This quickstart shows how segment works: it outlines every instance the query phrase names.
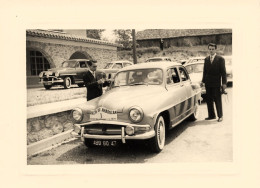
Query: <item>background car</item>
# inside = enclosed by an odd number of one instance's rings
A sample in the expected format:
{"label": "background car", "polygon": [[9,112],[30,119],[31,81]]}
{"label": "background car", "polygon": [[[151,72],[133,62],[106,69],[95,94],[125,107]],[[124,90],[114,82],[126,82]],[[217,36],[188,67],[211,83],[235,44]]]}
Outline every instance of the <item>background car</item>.
{"label": "background car", "polygon": [[72,116],[74,120],[75,132],[79,133],[82,140],[87,147],[98,146],[112,146],[118,143],[126,143],[127,140],[138,140],[147,141],[154,152],[159,152],[163,149],[165,142],[165,134],[167,130],[172,128],[188,117],[193,120],[197,120],[201,94],[200,86],[196,84],[191,84],[190,79],[185,67],[177,63],[167,62],[155,62],[151,63],[142,63],[126,67],[117,72],[110,88],[106,93],[99,97],[85,103],[72,110]]}
{"label": "background car", "polygon": [[[201,61],[196,61],[198,62],[191,63],[184,65],[186,69],[189,74],[189,76],[192,82],[201,85],[203,75],[204,61],[203,62]],[[205,91],[205,86],[204,86],[200,89],[202,89],[201,92],[202,97],[205,98],[206,90]]]}
{"label": "background car", "polygon": [[152,57],[154,58],[149,58],[144,62],[152,62],[165,61],[173,61],[168,57]]}
{"label": "background car", "polygon": [[42,83],[45,88],[46,89],[50,89],[52,86],[57,85],[63,85],[65,89],[66,89],[70,88],[72,84],[76,84],[80,87],[84,86],[83,79],[83,75],[87,70],[88,72],[88,66],[87,62],[91,60],[83,59],[72,59],[63,62],[60,67],[56,68],[48,69],[48,71],[44,71],[39,74],[40,83]]}
{"label": "background car", "polygon": [[98,69],[100,70],[104,72],[105,72],[105,73],[108,79],[109,78],[113,78],[116,72],[117,72],[121,69],[127,66],[133,65],[133,63],[127,60],[119,60],[117,61],[113,61],[109,63],[107,63],[105,67],[102,69]]}
{"label": "background car", "polygon": [[233,78],[232,63],[232,56],[223,56],[224,60],[225,58],[225,62],[227,77],[227,84],[232,86],[233,82]]}
{"label": "background car", "polygon": [[192,57],[187,60],[183,65],[187,65],[193,63],[199,62],[203,62],[204,64],[204,61],[205,57],[201,56],[197,56],[199,57]]}

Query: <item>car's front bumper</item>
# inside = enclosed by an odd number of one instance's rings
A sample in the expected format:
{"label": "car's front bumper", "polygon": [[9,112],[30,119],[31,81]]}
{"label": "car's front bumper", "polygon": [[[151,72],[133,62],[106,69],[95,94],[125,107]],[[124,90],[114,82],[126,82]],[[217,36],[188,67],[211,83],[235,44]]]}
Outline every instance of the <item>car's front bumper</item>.
{"label": "car's front bumper", "polygon": [[53,77],[42,77],[44,78],[40,78],[40,82],[39,83],[46,85],[52,85],[57,83],[60,84],[61,84],[65,81],[61,78]]}
{"label": "car's front bumper", "polygon": [[[81,128],[80,134],[81,132],[81,138],[83,142],[85,138],[87,139],[106,140],[120,140],[124,143],[128,140],[143,140],[151,138],[155,136],[155,132],[151,127],[149,124],[140,125],[138,124],[134,124],[122,122],[115,121],[97,120],[98,121],[93,121],[81,124],[76,124],[74,125]],[[116,132],[118,133],[114,134],[109,134],[109,128],[105,131],[101,132],[100,130],[98,134],[90,134],[86,133],[85,129],[88,129],[89,125],[93,127],[93,125],[104,125],[118,127]],[[142,129],[142,133],[138,133],[131,135],[127,135],[126,131],[125,130],[127,126],[135,128],[133,129],[135,130]]]}

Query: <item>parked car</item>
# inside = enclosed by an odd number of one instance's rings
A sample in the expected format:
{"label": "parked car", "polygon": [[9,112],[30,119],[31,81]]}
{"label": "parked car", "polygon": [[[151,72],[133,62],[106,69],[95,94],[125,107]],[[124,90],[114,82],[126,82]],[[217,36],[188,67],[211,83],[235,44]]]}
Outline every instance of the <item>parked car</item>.
{"label": "parked car", "polygon": [[232,63],[232,56],[223,56],[224,60],[225,58],[225,62],[227,77],[227,84],[228,84],[232,85],[233,83],[233,78]]}
{"label": "parked car", "polygon": [[201,56],[197,56],[199,57],[192,57],[187,60],[183,65],[185,65],[197,62],[203,62],[204,64],[204,61],[205,57]]}
{"label": "parked car", "polygon": [[[196,83],[200,85],[201,84],[203,75],[204,61],[202,62],[203,61],[199,61],[197,62],[191,63],[184,65],[186,69],[189,74],[190,78],[193,83]],[[204,99],[206,92],[206,91],[205,87],[204,85],[201,89],[201,94]]]}
{"label": "parked car", "polygon": [[86,102],[72,110],[72,116],[74,120],[74,129],[76,133],[81,135],[81,139],[87,147],[98,146],[112,146],[120,143],[125,143],[129,140],[138,140],[147,141],[154,152],[159,152],[164,149],[165,141],[165,132],[177,125],[188,117],[193,120],[197,120],[201,94],[200,86],[196,84],[191,84],[190,79],[185,67],[177,63],[167,62],[154,62],[152,63],[142,63],[126,67],[117,72],[111,85],[109,90],[101,96],[95,99]]}
{"label": "parked car", "polygon": [[105,69],[98,69],[106,73],[107,78],[113,78],[116,72],[119,72],[117,71],[127,66],[133,65],[133,63],[127,60],[120,60],[116,61],[113,61],[109,63],[107,63],[105,67],[103,68]]}
{"label": "parked car", "polygon": [[83,79],[83,72],[84,74],[88,70],[88,66],[87,62],[91,60],[83,59],[70,59],[72,60],[67,60],[62,63],[60,67],[56,68],[49,69],[46,71],[41,72],[39,75],[40,81],[47,90],[51,88],[52,86],[57,85],[63,85],[65,89],[66,89],[70,88],[72,84],[76,84],[80,87],[84,86]]}
{"label": "parked car", "polygon": [[168,57],[152,57],[154,58],[149,58],[144,62],[152,62],[165,61],[173,61]]}

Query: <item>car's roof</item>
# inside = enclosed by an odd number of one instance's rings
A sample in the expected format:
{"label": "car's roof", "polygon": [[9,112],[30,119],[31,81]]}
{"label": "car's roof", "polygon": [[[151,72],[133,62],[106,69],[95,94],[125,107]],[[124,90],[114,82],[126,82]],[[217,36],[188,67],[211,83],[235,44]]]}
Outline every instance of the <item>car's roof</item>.
{"label": "car's roof", "polygon": [[190,57],[189,59],[205,59],[205,57],[203,56],[198,56],[194,57]]}
{"label": "car's roof", "polygon": [[184,67],[197,64],[204,64],[204,62],[199,61],[197,62],[191,62],[193,63],[184,64]]}
{"label": "car's roof", "polygon": [[70,60],[65,60],[68,61],[91,61],[88,59],[68,59]]}
{"label": "car's roof", "polygon": [[112,63],[133,63],[131,61],[125,60],[117,60],[115,61],[110,62]]}
{"label": "car's roof", "polygon": [[170,58],[168,57],[165,56],[161,57],[156,57],[148,58],[148,60],[153,59],[161,59]]}
{"label": "car's roof", "polygon": [[174,62],[165,61],[162,61],[158,62],[144,63],[140,63],[125,67],[122,69],[120,70],[129,70],[140,69],[155,68],[162,68],[162,69],[172,66],[181,66],[180,63]]}

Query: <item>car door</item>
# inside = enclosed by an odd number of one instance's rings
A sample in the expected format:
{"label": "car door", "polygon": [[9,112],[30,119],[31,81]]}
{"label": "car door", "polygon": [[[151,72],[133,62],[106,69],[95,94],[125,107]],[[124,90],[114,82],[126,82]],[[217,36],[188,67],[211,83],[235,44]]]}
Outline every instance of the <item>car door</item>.
{"label": "car door", "polygon": [[191,84],[191,80],[190,79],[187,71],[184,67],[180,66],[181,67],[178,67],[181,83],[182,87],[185,88],[185,93],[186,91],[185,98],[185,102],[184,100],[183,105],[182,118],[184,118],[191,113],[191,110],[194,105],[195,96],[193,96],[193,92]]}
{"label": "car door", "polygon": [[168,109],[170,113],[170,115],[171,127],[175,126],[183,117],[182,116],[186,99],[186,90],[183,84],[181,83],[179,73],[177,69],[177,67],[172,67],[168,69],[167,68],[166,77],[166,87],[168,91],[168,94],[169,98],[168,103],[171,104],[170,109]]}
{"label": "car door", "polygon": [[75,79],[75,83],[82,83],[83,81],[83,74],[88,70],[86,61],[79,61],[77,65],[76,64],[76,68],[75,72],[76,70],[76,75],[74,79]]}

